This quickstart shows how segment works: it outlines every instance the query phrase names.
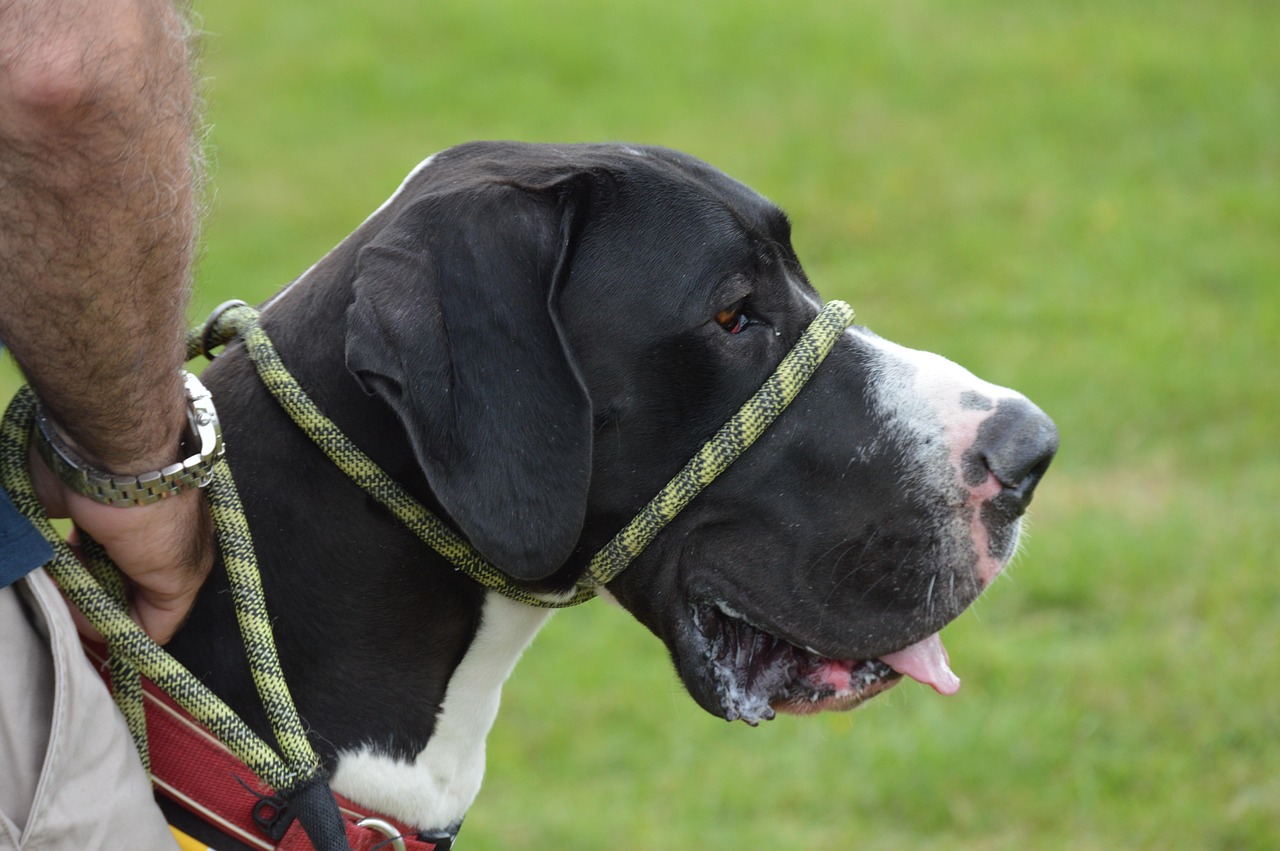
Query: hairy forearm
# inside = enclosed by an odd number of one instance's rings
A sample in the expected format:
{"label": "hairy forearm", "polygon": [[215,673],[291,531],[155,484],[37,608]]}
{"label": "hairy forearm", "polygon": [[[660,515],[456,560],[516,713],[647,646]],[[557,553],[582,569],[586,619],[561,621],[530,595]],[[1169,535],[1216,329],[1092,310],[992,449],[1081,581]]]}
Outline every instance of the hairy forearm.
{"label": "hairy forearm", "polygon": [[0,335],[55,418],[90,459],[118,472],[139,472],[173,462],[184,419],[179,368],[195,227],[192,87],[183,24],[169,3],[152,0],[0,0]]}

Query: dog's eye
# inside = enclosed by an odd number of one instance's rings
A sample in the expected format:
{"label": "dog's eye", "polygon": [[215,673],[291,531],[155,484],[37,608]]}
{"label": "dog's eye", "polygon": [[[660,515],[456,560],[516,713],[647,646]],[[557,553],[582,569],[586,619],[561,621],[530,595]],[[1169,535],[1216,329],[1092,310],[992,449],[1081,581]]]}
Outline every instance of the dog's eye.
{"label": "dog's eye", "polygon": [[717,313],[715,317],[716,322],[727,332],[733,334],[739,333],[751,324],[750,320],[744,310],[742,304],[738,303]]}

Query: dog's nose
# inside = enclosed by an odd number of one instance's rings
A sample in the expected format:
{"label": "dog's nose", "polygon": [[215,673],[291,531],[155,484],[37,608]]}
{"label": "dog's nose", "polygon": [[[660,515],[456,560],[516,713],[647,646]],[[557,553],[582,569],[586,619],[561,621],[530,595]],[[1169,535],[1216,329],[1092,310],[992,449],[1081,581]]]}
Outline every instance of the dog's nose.
{"label": "dog's nose", "polygon": [[988,472],[1000,483],[1001,491],[990,500],[991,509],[1010,522],[1025,513],[1036,488],[1058,449],[1059,436],[1053,421],[1035,405],[1023,398],[1001,400],[995,411],[980,427],[975,443],[969,452],[966,466],[979,474],[986,481]]}

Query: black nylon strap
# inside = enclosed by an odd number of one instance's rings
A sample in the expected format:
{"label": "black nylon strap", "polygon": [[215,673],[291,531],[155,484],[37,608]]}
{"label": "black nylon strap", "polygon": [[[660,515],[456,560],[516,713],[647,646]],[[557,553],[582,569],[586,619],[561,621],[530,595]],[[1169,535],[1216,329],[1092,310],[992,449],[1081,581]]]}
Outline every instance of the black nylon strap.
{"label": "black nylon strap", "polygon": [[327,777],[318,777],[284,797],[289,810],[295,815],[316,851],[351,851],[346,832],[345,822],[329,787]]}

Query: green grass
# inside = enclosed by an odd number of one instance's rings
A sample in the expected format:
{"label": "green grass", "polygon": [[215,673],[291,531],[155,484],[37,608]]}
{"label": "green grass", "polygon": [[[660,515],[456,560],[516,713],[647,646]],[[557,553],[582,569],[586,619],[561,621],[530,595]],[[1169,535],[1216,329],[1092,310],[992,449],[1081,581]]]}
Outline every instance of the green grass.
{"label": "green grass", "polygon": [[986,378],[1022,389],[1059,421],[1063,448],[1033,507],[1033,531],[1015,568],[945,635],[965,689],[950,701],[909,683],[851,715],[779,720],[755,730],[706,717],[682,692],[658,643],[623,613],[600,604],[558,615],[516,668],[490,746],[488,781],[462,835],[466,849],[741,848],[991,849],[1280,848],[1280,520],[1280,6],[1262,0],[871,2],[590,2],[586,0],[315,3],[206,3],[208,101],[217,170],[193,317],[232,295],[259,300],[298,273],[363,219],[422,156],[464,139],[631,140],[688,149],[764,192],[790,211],[802,260],[824,295],[851,300],[863,321],[891,339],[947,354]]}

